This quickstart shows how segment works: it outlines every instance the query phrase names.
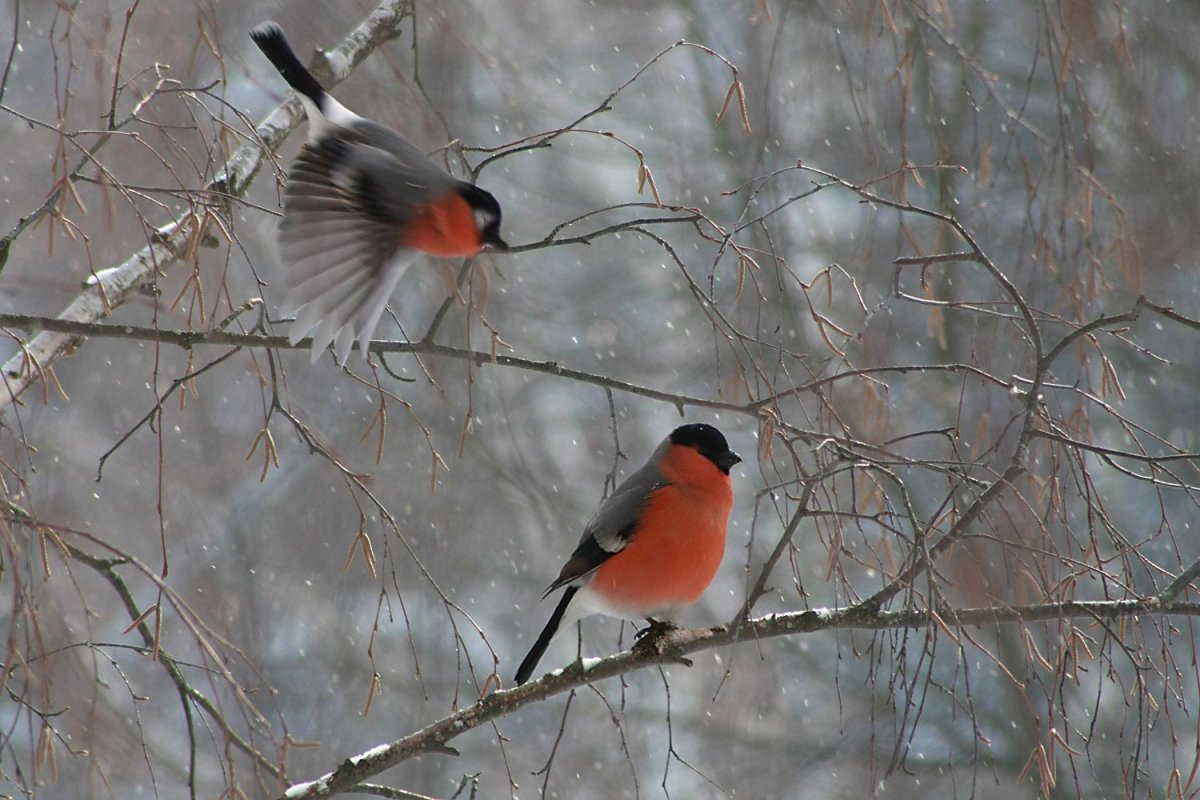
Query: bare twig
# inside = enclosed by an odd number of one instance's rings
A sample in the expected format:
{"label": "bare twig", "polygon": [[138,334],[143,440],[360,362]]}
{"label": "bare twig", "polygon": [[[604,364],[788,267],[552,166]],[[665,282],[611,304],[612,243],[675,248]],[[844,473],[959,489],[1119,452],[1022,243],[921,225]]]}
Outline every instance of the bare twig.
{"label": "bare twig", "polygon": [[[188,252],[188,242],[192,235],[190,213],[183,217],[159,226],[150,238],[150,242],[120,265],[96,272],[91,286],[83,291],[58,317],[65,322],[93,322],[107,316],[155,278],[157,274]],[[256,141],[242,146],[231,155],[222,170],[204,186],[202,190],[240,197],[256,176],[269,150],[276,149],[303,117],[297,100],[290,98],[269,115],[255,130]],[[314,68],[330,85],[342,81],[381,43],[396,36],[400,26],[412,13],[412,0],[385,0],[325,58],[323,69]],[[35,337],[0,368],[7,377],[4,396],[0,396],[0,414],[34,382],[42,379],[59,359],[76,348],[80,341],[77,335],[47,330]]]}
{"label": "bare twig", "polygon": [[[529,705],[626,672],[655,665],[676,663],[687,655],[732,644],[742,638],[766,639],[836,629],[881,630],[923,628],[930,624],[931,613],[915,609],[881,610],[857,606],[839,609],[821,609],[774,615],[709,628],[674,630],[662,637],[653,648],[635,648],[612,656],[575,663],[522,686],[494,692],[479,701],[395,741],[345,760],[337,769],[313,781],[292,785],[280,800],[314,800],[344,793],[369,778],[419,755],[451,753],[448,743],[457,737],[496,718],[512,714]],[[1200,616],[1200,603],[1175,603],[1161,605],[1153,599],[1056,603],[1009,607],[942,609],[938,616],[954,620],[958,626],[982,627],[1050,620],[1116,620],[1150,612],[1190,617]]]}

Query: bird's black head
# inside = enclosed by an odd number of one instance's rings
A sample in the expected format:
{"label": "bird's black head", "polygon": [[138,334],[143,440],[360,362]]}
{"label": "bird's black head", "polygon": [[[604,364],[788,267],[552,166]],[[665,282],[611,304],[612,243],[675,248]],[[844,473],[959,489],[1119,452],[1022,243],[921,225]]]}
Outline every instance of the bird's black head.
{"label": "bird's black head", "polygon": [[690,447],[698,452],[717,466],[719,470],[728,476],[731,468],[742,460],[738,455],[730,450],[723,434],[713,426],[703,423],[694,423],[678,427],[670,434],[669,439],[672,444]]}
{"label": "bird's black head", "polygon": [[459,187],[459,192],[471,207],[474,213],[477,228],[480,232],[482,244],[488,245],[497,250],[507,250],[508,246],[500,236],[500,228],[502,213],[499,203],[492,194],[472,184],[464,183]]}

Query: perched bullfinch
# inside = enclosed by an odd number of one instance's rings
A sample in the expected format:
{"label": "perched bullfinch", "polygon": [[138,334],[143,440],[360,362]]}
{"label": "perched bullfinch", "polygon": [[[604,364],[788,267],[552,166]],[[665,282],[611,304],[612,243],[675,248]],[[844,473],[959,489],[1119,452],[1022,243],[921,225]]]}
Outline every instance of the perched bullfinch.
{"label": "perched bullfinch", "polygon": [[596,613],[627,619],[667,620],[698,599],[711,582],[722,560],[732,500],[730,469],[742,459],[730,450],[723,434],[711,425],[701,423],[678,426],[654,451],[647,463],[621,483],[588,523],[576,549],[542,597],[562,587],[567,587],[543,631],[516,671],[515,681],[519,685],[528,680],[555,634],[585,616]]}
{"label": "perched bullfinch", "polygon": [[408,265],[421,253],[444,257],[474,256],[486,245],[499,249],[507,248],[500,235],[501,209],[493,194],[451,176],[395,131],[353,113],[328,94],[300,62],[277,23],[265,22],[255,27],[249,35],[299,97],[308,117],[309,137],[289,171],[279,236],[282,259],[290,274],[291,287],[281,306],[283,313],[297,315],[288,337],[294,345],[312,330],[312,358],[314,362],[332,341],[338,363],[344,366],[355,339],[364,353],[390,296]]}

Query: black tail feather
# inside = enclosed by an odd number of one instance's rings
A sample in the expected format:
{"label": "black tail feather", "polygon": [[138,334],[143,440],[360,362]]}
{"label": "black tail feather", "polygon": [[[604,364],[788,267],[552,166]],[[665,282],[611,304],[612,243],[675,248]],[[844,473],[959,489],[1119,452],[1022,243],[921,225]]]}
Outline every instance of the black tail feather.
{"label": "black tail feather", "polygon": [[281,27],[275,22],[267,21],[255,26],[250,33],[250,37],[293,89],[311,99],[320,110],[325,91],[310,72],[299,60],[290,45]]}
{"label": "black tail feather", "polygon": [[573,586],[567,588],[538,638],[519,666],[515,676],[515,683],[519,686],[527,681],[545,652],[551,640],[557,631],[568,606],[579,588]]}

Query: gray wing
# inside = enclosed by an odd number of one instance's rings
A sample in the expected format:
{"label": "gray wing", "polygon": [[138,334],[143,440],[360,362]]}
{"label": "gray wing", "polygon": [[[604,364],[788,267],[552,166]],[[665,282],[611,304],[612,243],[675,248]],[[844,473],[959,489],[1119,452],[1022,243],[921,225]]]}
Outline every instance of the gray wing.
{"label": "gray wing", "polygon": [[351,145],[348,156],[349,168],[355,171],[357,188],[355,201],[360,211],[380,221],[401,224],[408,222],[415,207],[422,206],[458,187],[463,183],[435,164],[417,148],[393,130],[363,118],[346,130],[346,139]]}
{"label": "gray wing", "polygon": [[281,312],[298,316],[289,334],[293,345],[312,330],[314,362],[334,340],[338,364],[344,364],[356,338],[364,352],[393,290],[417,252],[401,247],[401,235],[414,207],[421,206],[453,186],[455,179],[435,167],[417,149],[390,130],[364,120],[345,130],[345,135],[306,144],[292,166],[285,194],[285,215],[279,231],[280,249],[292,285],[282,303]]}
{"label": "gray wing", "polygon": [[636,524],[646,503],[653,493],[669,484],[658,465],[670,442],[665,440],[654,452],[647,463],[623,481],[604,502],[586,526],[576,549],[546,593],[584,578],[608,559],[623,549],[633,537]]}

